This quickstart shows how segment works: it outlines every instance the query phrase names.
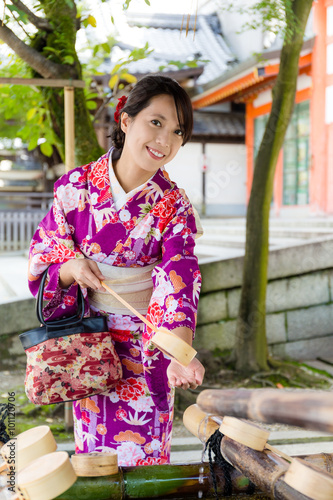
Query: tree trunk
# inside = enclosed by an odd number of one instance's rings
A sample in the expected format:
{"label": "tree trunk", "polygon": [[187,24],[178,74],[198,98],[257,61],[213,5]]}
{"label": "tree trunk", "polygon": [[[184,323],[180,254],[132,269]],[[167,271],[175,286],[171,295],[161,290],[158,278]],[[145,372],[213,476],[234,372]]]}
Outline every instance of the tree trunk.
{"label": "tree trunk", "polygon": [[252,188],[247,212],[246,235],[246,245],[244,261],[243,280],[239,313],[237,323],[235,352],[236,356],[236,368],[240,371],[249,373],[260,370],[268,370],[268,355],[266,335],[266,297],[268,258],[269,216],[275,170],[278,157],[292,113],[295,99],[299,57],[303,42],[304,32],[312,4],[312,0],[293,0],[292,7],[299,28],[294,29],[290,42],[285,38],[281,54],[280,69],[273,92],[272,108],[265,131],[255,163]]}

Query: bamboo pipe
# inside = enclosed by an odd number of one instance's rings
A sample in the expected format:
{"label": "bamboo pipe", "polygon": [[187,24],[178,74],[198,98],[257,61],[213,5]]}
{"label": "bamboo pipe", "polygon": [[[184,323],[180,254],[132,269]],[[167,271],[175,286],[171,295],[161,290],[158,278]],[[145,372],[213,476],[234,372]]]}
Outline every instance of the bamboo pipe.
{"label": "bamboo pipe", "polygon": [[167,355],[174,358],[183,365],[186,366],[190,363],[197,353],[192,347],[183,340],[165,328],[157,328],[126,301],[107,285],[103,282],[101,282],[102,286],[119,301],[126,307],[146,325],[156,333],[151,340],[154,345]]}
{"label": "bamboo pipe", "polygon": [[[281,466],[280,471],[276,471],[276,478],[285,474],[284,481],[291,487],[307,496],[316,500],[326,500],[333,497],[333,474],[332,470],[333,456],[324,454],[294,458],[287,455],[267,443],[269,432],[259,428],[253,424],[231,417],[224,417],[219,428],[223,436],[222,443],[225,438],[230,439],[235,443],[248,447],[251,451],[265,452],[273,464],[280,463],[281,458],[292,464],[286,469],[287,465]],[[203,436],[205,441],[218,429],[218,425],[216,421],[211,420],[211,416],[201,411],[197,405],[192,405],[185,410],[183,417],[184,425],[191,432],[198,437]],[[257,465],[254,460],[261,461],[264,455],[257,455],[250,465],[255,471]],[[258,483],[259,479],[255,474],[251,478],[254,483],[261,487]],[[238,467],[238,463],[230,462],[249,477],[247,472],[243,469]],[[221,421],[221,417],[214,417],[216,420]],[[205,424],[204,432],[202,432],[202,425]],[[274,484],[271,482],[271,489]],[[273,452],[272,456],[269,451]],[[246,471],[249,467],[248,463]],[[267,493],[267,486],[265,490]]]}
{"label": "bamboo pipe", "polygon": [[[199,438],[204,444],[211,435],[219,428],[221,429],[221,425],[224,419],[221,416],[211,415],[201,411],[197,404],[193,404],[186,409],[183,415],[183,422],[185,427],[195,436]],[[317,467],[321,468],[333,476],[333,454],[329,453],[320,453],[318,454],[297,456],[297,458],[303,459]],[[281,451],[266,443],[264,448],[271,451],[284,458],[281,454]],[[293,460],[296,457],[290,457],[286,454],[286,458]]]}
{"label": "bamboo pipe", "polygon": [[90,476],[94,477],[101,476],[105,476],[115,474],[118,472],[118,457],[116,451],[113,450],[112,452],[99,452],[83,453],[73,454],[71,457],[71,463],[74,470],[77,476],[86,477]]}
{"label": "bamboo pipe", "polygon": [[262,451],[268,449],[279,456],[291,463],[294,459],[267,443],[269,436],[269,432],[251,423],[242,421],[232,417],[227,417],[214,416],[215,422],[212,416],[201,411],[198,405],[192,405],[185,410],[183,417],[183,423],[187,429],[204,443],[218,428],[222,434],[231,438],[238,442],[258,451]]}
{"label": "bamboo pipe", "polygon": [[185,427],[195,436],[199,438],[202,443],[205,443],[208,439],[219,427],[222,422],[222,417],[215,416],[209,415],[202,411],[197,404],[193,404],[187,408],[184,412],[183,417],[183,422]]}
{"label": "bamboo pipe", "polygon": [[[156,498],[166,499],[205,498],[214,498],[214,492],[213,485],[208,463],[194,463],[185,465],[174,464],[128,467],[120,467],[118,474],[100,477],[78,477],[73,486],[64,493],[58,496],[56,500],[114,500],[143,499],[150,500]],[[236,495],[253,493],[253,486],[248,479],[234,469],[231,472],[233,492]],[[214,465],[218,488],[219,498],[222,498],[225,485],[224,474],[220,468]]]}
{"label": "bamboo pipe", "polygon": [[[272,496],[272,498],[280,500],[308,500],[309,498],[315,500],[328,500],[333,498],[333,478],[331,474],[313,464],[310,456],[305,457],[304,461],[295,458],[289,468],[284,460],[269,451],[257,451],[235,441],[225,435],[221,442],[221,452],[225,459],[230,462],[233,466],[247,477],[262,491]],[[300,461],[303,469],[301,478],[298,469],[295,475],[294,464],[298,464]],[[294,471],[290,475],[290,470]],[[309,478],[308,482],[304,479]]]}
{"label": "bamboo pipe", "polygon": [[221,442],[221,452],[224,458],[234,466],[239,471],[245,475],[262,491],[267,494],[272,498],[282,500],[308,500],[308,497],[306,497],[292,488],[283,481],[283,477],[288,469],[288,464],[282,459],[273,455],[269,452],[263,452],[254,450],[231,439],[225,436]]}
{"label": "bamboo pipe", "polygon": [[333,431],[333,392],[297,390],[290,391],[281,389],[228,389],[224,390],[205,390],[200,393],[197,399],[197,403],[202,411],[209,413],[213,413],[243,418],[270,423],[283,423],[309,429],[332,433]]}

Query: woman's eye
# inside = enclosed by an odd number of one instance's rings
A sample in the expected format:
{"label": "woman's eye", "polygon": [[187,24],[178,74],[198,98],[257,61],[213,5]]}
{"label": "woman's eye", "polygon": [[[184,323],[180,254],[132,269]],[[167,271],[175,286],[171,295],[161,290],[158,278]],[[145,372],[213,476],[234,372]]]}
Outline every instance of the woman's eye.
{"label": "woman's eye", "polygon": [[158,120],[152,120],[152,123],[157,125],[157,124],[161,125],[160,121]]}
{"label": "woman's eye", "polygon": [[183,134],[182,130],[179,129],[175,131],[176,134],[180,136],[184,135]]}

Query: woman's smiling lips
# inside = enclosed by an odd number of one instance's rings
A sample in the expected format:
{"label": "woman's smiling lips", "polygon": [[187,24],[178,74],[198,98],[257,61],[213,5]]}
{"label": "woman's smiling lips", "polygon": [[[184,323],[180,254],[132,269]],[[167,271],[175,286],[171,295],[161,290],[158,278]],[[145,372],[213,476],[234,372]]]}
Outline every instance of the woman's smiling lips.
{"label": "woman's smiling lips", "polygon": [[165,155],[161,153],[157,150],[147,147],[146,148],[149,154],[152,158],[156,160],[160,160],[165,157]]}

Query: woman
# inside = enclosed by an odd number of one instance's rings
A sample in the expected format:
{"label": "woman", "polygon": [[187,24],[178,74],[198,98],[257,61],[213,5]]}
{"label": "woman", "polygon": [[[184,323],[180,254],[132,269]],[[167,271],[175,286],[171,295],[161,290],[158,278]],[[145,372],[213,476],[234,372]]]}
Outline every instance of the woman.
{"label": "woman", "polygon": [[113,390],[73,403],[76,453],[117,449],[119,466],[169,463],[173,414],[174,387],[195,388],[203,382],[204,368],[196,358],[185,368],[176,361],[169,359],[151,344],[152,331],[103,290],[101,281],[109,278],[118,284],[118,291],[156,326],[167,328],[190,344],[194,333],[201,278],[197,260],[193,253],[197,230],[192,205],[164,170],[164,164],[172,160],[191,135],[193,120],[191,101],[182,87],[174,80],[161,76],[148,76],[138,82],[126,98],[121,98],[114,117],[118,122],[112,134],[113,148],[96,162],[72,170],[56,182],[53,208],[39,225],[31,245],[29,267],[29,283],[32,294],[37,295],[41,275],[48,267],[48,279],[44,297],[49,300],[44,310],[45,318],[52,319],[73,314],[76,308],[77,286],[81,286],[85,296],[87,314],[106,314],[116,350],[122,363],[123,377]]}

